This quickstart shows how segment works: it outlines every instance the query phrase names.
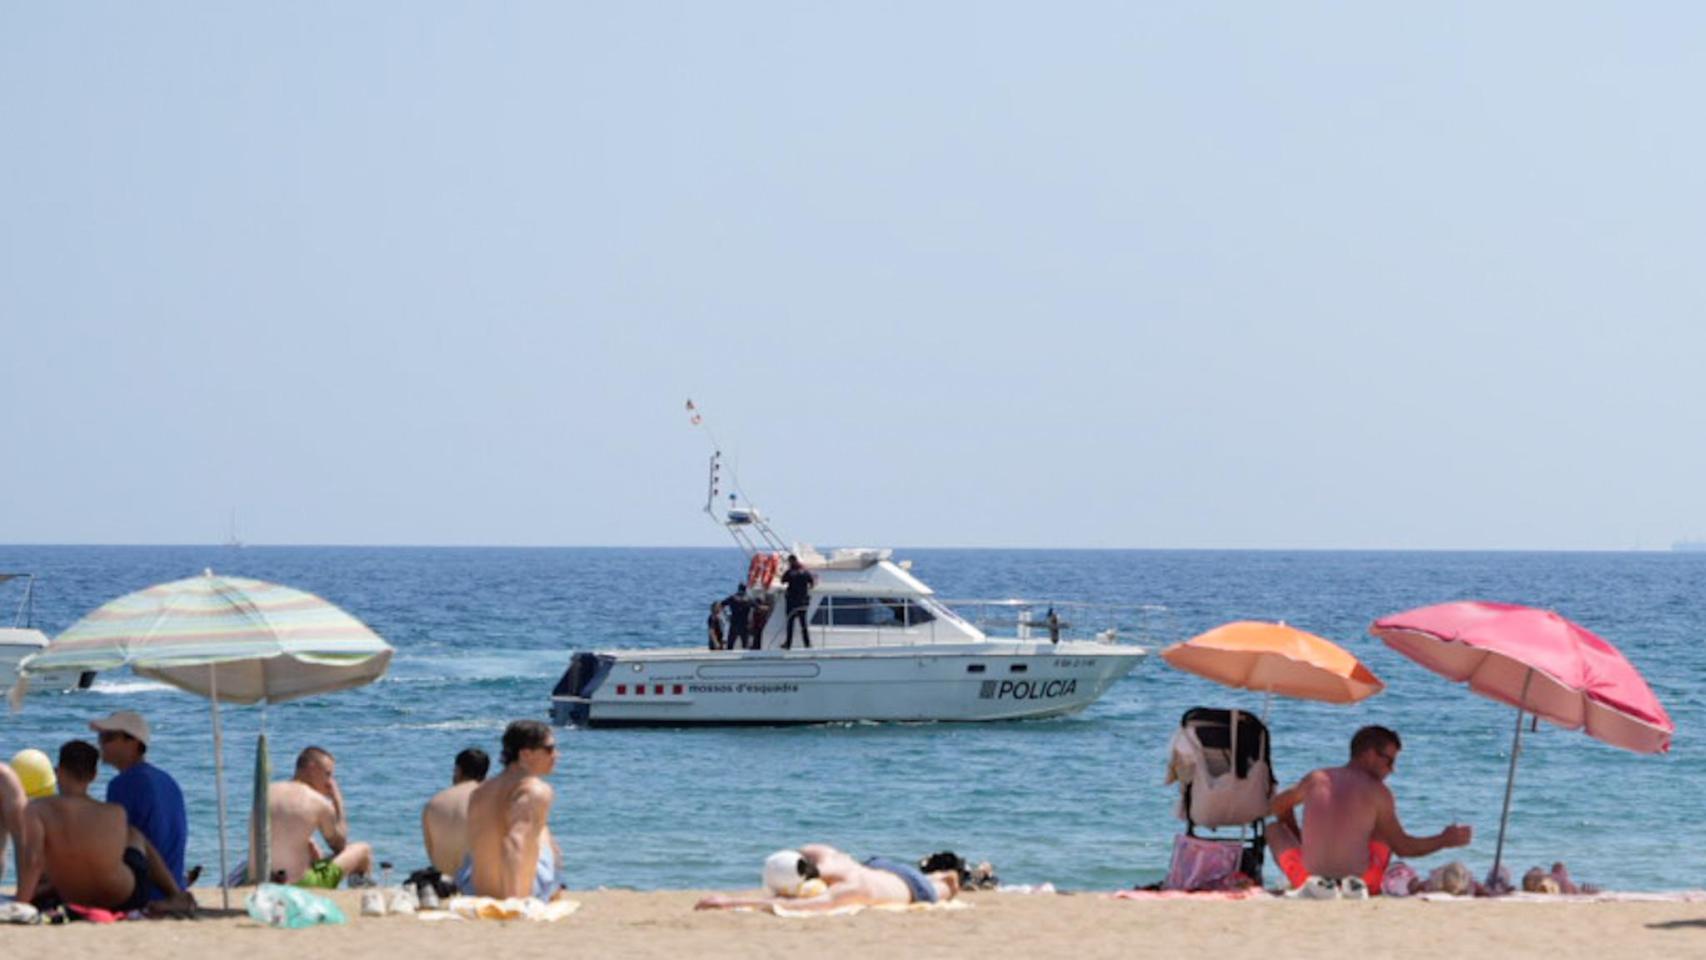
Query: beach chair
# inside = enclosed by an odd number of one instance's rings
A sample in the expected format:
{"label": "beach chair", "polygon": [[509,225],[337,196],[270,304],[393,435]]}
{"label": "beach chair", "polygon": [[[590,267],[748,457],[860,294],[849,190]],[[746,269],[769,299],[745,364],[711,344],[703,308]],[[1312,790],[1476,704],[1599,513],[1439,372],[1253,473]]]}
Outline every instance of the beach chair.
{"label": "beach chair", "polygon": [[1176,838],[1166,889],[1206,889],[1224,885],[1236,871],[1260,885],[1266,850],[1264,825],[1276,784],[1272,771],[1269,734],[1264,722],[1248,712],[1201,707],[1186,711],[1172,740],[1166,783],[1179,783],[1178,817],[1186,822],[1185,832]]}

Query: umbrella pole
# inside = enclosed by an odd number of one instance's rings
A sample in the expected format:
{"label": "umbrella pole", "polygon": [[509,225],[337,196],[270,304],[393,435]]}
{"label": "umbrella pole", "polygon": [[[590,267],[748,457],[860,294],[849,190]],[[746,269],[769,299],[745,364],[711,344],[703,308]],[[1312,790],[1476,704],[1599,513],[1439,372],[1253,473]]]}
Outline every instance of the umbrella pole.
{"label": "umbrella pole", "polygon": [[210,695],[215,752],[216,786],[220,857],[220,880],[223,910],[230,910],[228,879],[228,861],[226,835],[226,803],[223,780],[222,745],[222,735],[217,687],[217,667],[210,664]]}
{"label": "umbrella pole", "polygon": [[1232,768],[1235,775],[1237,771],[1238,743],[1239,711],[1235,708],[1230,711],[1231,723],[1230,748]]}
{"label": "umbrella pole", "polygon": [[266,701],[262,699],[260,714],[260,731],[257,742],[255,795],[252,799],[250,845],[251,879],[256,885],[272,881],[270,830],[270,755],[267,734],[267,721]]}
{"label": "umbrella pole", "polygon": [[1520,753],[1523,718],[1526,706],[1526,697],[1533,674],[1532,667],[1526,672],[1515,725],[1506,789],[1504,796],[1499,832],[1492,872],[1489,877],[1496,876],[1502,861],[1502,854],[1514,784],[1514,778]]}

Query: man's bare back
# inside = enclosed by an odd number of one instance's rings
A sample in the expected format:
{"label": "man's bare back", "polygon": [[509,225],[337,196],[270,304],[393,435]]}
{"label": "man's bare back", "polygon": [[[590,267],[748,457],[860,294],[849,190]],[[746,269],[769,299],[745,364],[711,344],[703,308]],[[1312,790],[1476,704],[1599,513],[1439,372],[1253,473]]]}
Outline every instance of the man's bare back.
{"label": "man's bare back", "polygon": [[1302,781],[1304,813],[1302,844],[1304,864],[1310,874],[1326,877],[1362,876],[1369,869],[1369,846],[1371,839],[1383,839],[1376,833],[1382,811],[1393,807],[1392,793],[1384,784],[1361,769],[1345,766],[1314,771]]}
{"label": "man's bare back", "polygon": [[323,855],[314,841],[313,836],[335,822],[335,812],[330,800],[304,783],[293,780],[270,784],[268,796],[268,810],[271,826],[271,866],[274,871],[283,871],[286,882],[295,883]]}
{"label": "man's bare back", "polygon": [[473,791],[481,785],[478,781],[467,780],[444,789],[432,797],[423,809],[422,818],[423,837],[429,857],[434,867],[446,876],[454,875],[462,866],[469,853],[469,802]]}
{"label": "man's bare back", "polygon": [[532,896],[541,846],[549,841],[546,824],[555,792],[549,784],[518,766],[510,766],[497,776],[481,784],[469,794],[467,810],[467,840],[473,863],[474,894],[499,898]]}
{"label": "man's bare back", "polygon": [[39,833],[44,868],[59,896],[66,902],[112,908],[131,900],[139,880],[122,861],[131,831],[123,807],[76,796],[56,796],[33,801],[26,810],[27,830]]}

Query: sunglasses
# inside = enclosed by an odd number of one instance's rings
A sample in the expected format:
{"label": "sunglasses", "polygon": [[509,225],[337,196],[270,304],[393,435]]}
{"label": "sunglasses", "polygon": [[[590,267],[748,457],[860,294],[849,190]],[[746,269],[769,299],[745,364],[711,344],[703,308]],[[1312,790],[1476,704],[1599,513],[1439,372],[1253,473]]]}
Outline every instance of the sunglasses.
{"label": "sunglasses", "polygon": [[130,735],[121,731],[99,731],[97,737],[98,741],[102,743],[110,742],[120,738],[127,739],[133,739]]}

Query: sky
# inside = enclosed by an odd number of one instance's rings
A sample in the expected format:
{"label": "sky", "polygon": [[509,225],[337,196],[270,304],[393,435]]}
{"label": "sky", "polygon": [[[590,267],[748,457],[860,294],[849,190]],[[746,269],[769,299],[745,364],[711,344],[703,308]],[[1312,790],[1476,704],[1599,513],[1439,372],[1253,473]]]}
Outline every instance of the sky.
{"label": "sky", "polygon": [[227,537],[272,544],[719,545],[727,537],[700,512],[713,434],[746,492],[790,538],[828,545],[1321,549],[1630,549],[1706,535],[1705,128],[1698,121],[1706,8],[1688,4],[1028,3],[27,3],[0,8],[0,398],[8,461],[0,476],[0,543],[206,543]]}

